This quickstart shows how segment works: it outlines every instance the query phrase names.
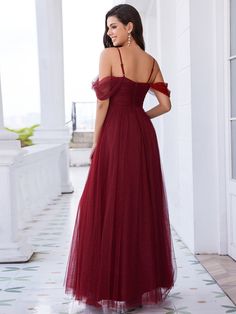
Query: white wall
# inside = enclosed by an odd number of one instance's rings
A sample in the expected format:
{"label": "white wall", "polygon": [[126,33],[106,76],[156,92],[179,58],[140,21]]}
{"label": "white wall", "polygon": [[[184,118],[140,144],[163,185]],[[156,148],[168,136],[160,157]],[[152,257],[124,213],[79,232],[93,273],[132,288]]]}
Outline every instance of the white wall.
{"label": "white wall", "polygon": [[[175,7],[172,0],[160,0],[161,24],[160,29],[162,38],[161,42],[162,60],[163,67],[166,77],[170,78],[172,93],[172,115],[166,116],[164,123],[163,153],[168,195],[170,205],[171,221],[174,227],[193,253],[226,253],[226,208],[224,183],[225,179],[224,166],[224,139],[222,135],[224,131],[224,117],[222,117],[222,97],[224,86],[221,78],[224,74],[222,44],[222,29],[219,33],[218,22],[223,20],[224,15],[223,8],[223,0],[175,1]],[[176,45],[173,55],[173,41]],[[177,163],[172,159],[176,155]],[[173,16],[173,11],[175,11],[175,22]],[[176,68],[172,65],[174,61]],[[175,80],[171,81],[172,76]]]}
{"label": "white wall", "polygon": [[[218,174],[217,163],[217,113],[215,99],[216,88],[215,87],[215,70],[217,65],[215,60],[214,43],[215,26],[214,21],[214,0],[202,1],[190,1],[190,8],[191,32],[190,40],[191,58],[191,98],[192,120],[193,165],[194,211],[195,233],[195,251],[200,252],[217,252],[217,196],[217,178]],[[201,23],[199,23],[199,16],[201,16]],[[202,9],[204,4],[204,11]]]}
{"label": "white wall", "polygon": [[184,1],[160,0],[160,6],[159,6],[161,21],[160,25],[161,47],[161,57],[162,70],[165,79],[169,84],[171,91],[172,111],[163,117],[164,129],[164,135],[162,148],[165,179],[169,203],[169,207],[171,222],[176,230],[192,251],[194,250],[194,233],[193,190],[192,157],[191,102],[190,69],[190,52],[189,39],[190,33],[189,10],[189,1]]}
{"label": "white wall", "polygon": [[[152,0],[144,5],[143,0],[131,0],[127,2],[135,6],[141,13],[143,20],[147,51],[151,52],[158,60],[165,80],[169,85],[171,92],[172,110],[167,114],[153,120],[156,129],[159,142],[169,205],[169,211],[172,225],[193,253],[227,253],[227,212],[225,178],[225,130],[224,75],[224,0],[200,0],[196,1],[184,0]],[[153,101],[149,99],[149,107]]]}

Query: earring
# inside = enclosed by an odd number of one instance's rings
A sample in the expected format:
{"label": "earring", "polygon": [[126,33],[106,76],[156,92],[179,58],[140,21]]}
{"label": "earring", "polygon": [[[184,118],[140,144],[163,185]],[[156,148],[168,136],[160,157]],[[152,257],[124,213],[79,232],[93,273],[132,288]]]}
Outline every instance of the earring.
{"label": "earring", "polygon": [[128,46],[130,46],[131,42],[131,34],[132,33],[128,32]]}

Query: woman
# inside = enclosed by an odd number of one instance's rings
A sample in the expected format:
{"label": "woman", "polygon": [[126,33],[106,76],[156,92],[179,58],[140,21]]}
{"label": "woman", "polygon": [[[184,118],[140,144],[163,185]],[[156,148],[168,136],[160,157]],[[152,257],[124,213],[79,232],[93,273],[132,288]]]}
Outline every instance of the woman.
{"label": "woman", "polygon": [[[157,137],[151,119],[167,112],[171,109],[170,94],[156,60],[145,52],[141,19],[136,9],[128,4],[117,5],[107,13],[105,19],[104,50],[100,56],[99,78],[92,84],[97,96],[97,107],[93,147],[91,154],[91,164],[87,180],[79,203],[68,265],[66,280],[66,292],[72,292],[75,299],[96,307],[106,307],[122,313],[129,312],[146,304],[157,304],[163,301],[174,284],[176,276],[176,267],[170,229],[166,196],[161,168]],[[143,108],[143,99],[150,88],[160,103],[146,113]]]}

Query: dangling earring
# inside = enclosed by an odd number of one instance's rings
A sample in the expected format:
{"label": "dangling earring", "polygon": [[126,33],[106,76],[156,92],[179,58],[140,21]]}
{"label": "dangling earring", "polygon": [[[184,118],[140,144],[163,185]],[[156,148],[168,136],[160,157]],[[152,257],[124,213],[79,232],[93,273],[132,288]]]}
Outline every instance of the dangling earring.
{"label": "dangling earring", "polygon": [[128,32],[128,48],[130,46],[131,42],[131,34],[132,33]]}

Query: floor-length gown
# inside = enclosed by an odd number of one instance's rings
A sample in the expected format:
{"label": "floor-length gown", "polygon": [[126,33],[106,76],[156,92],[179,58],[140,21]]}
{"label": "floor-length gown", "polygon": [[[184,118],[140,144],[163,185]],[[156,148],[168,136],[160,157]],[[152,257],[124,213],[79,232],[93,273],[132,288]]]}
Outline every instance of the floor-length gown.
{"label": "floor-length gown", "polygon": [[161,166],[157,137],[152,123],[143,108],[143,102],[146,94],[151,87],[170,97],[170,92],[165,82],[154,83],[146,82],[142,83],[133,81],[125,76],[120,50],[118,49],[120,56],[123,76],[119,77],[110,76],[94,82],[93,87],[99,100],[110,98],[108,110],[91,163],[86,183],[79,202],[65,280],[66,292],[72,293],[75,299],[97,307],[107,307],[117,310],[121,310],[143,304],[158,304],[164,299],[174,284],[176,277],[176,264],[170,229],[167,201]]}

